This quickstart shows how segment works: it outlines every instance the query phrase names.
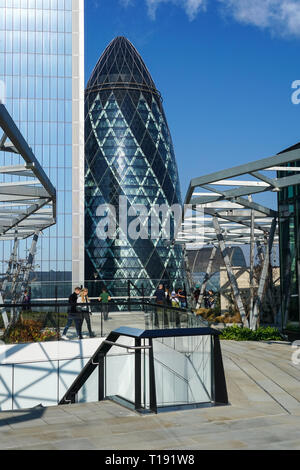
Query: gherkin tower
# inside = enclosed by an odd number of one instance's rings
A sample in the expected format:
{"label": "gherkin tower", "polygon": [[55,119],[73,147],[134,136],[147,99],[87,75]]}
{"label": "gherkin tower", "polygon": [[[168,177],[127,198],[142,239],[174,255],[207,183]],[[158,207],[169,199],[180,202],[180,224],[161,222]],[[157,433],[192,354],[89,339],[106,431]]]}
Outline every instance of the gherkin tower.
{"label": "gherkin tower", "polygon": [[163,108],[161,97],[142,58],[133,45],[124,37],[117,37],[108,45],[95,67],[86,88],[85,99],[85,279],[89,281],[102,280],[112,295],[124,295],[125,280],[131,280],[134,285],[147,287],[147,292],[150,296],[161,280],[170,287],[183,286],[184,273],[182,247],[169,245],[162,237],[132,240],[121,236],[121,227],[117,224],[116,239],[98,239],[97,228],[100,218],[97,214],[97,209],[100,205],[111,204],[118,210],[120,196],[127,198],[129,208],[132,204],[144,204],[149,212],[154,204],[163,205],[181,204],[181,194],[177,167],[170,133]]}

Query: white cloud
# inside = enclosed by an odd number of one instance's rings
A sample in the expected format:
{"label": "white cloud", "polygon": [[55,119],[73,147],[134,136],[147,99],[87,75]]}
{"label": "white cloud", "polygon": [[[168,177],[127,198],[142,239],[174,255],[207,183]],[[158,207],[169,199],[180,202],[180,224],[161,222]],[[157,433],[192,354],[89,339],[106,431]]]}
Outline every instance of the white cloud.
{"label": "white cloud", "polygon": [[160,4],[165,3],[172,3],[181,7],[184,9],[188,17],[191,21],[195,19],[200,10],[205,10],[206,4],[206,0],[146,0],[148,8],[148,12],[151,18],[155,19],[156,15],[156,11]]}
{"label": "white cloud", "polygon": [[[269,30],[277,34],[284,36],[300,36],[300,0],[145,0],[148,10],[149,15],[154,21],[158,9],[161,4],[172,4],[182,8],[184,10],[190,21],[194,20],[200,12],[206,11],[206,7],[214,3],[219,5],[226,14],[232,17],[238,22],[253,25],[260,28]],[[124,7],[134,5],[134,0],[119,0]]]}
{"label": "white cloud", "polygon": [[186,0],[185,5],[185,9],[188,16],[192,21],[195,17],[196,17],[200,10],[206,10],[206,1],[204,0]]}
{"label": "white cloud", "polygon": [[269,29],[274,33],[278,33],[281,35],[291,35],[300,36],[300,4],[299,0],[217,0],[223,4],[227,12],[235,18],[239,22],[247,24],[251,24],[258,27]]}

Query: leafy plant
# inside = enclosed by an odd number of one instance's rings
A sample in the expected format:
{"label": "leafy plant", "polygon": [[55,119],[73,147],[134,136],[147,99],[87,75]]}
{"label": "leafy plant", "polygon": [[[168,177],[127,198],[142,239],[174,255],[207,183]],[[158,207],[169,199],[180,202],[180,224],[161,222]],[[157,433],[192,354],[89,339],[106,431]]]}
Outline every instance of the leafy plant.
{"label": "leafy plant", "polygon": [[43,325],[41,321],[37,321],[29,319],[19,319],[17,323],[11,328],[8,331],[4,336],[3,341],[8,344],[30,343],[52,341],[57,339],[57,333],[49,329],[43,329]]}
{"label": "leafy plant", "polygon": [[229,327],[223,329],[221,334],[220,339],[228,340],[243,341],[271,341],[269,340],[277,341],[281,341],[284,339],[278,329],[273,327],[260,327],[255,331],[248,328],[241,327],[236,325]]}

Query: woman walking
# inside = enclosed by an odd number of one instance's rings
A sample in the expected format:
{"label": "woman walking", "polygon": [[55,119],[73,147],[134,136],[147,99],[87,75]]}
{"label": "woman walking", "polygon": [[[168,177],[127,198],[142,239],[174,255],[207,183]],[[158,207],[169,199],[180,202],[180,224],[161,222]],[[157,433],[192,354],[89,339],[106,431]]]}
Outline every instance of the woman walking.
{"label": "woman walking", "polygon": [[90,305],[90,301],[88,297],[88,289],[85,288],[80,291],[77,301],[78,304],[80,304],[82,318],[80,324],[80,334],[79,336],[81,340],[82,338],[82,329],[83,321],[85,320],[86,322],[90,338],[94,338],[95,334],[92,332],[90,319],[91,311]]}

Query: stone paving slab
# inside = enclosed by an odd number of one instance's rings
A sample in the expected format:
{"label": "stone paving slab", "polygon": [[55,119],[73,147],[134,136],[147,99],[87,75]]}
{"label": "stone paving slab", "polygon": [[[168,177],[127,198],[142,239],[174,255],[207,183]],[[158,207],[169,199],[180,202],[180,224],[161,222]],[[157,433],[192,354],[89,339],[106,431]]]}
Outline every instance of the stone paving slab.
{"label": "stone paving slab", "polygon": [[300,449],[300,366],[295,367],[290,360],[292,350],[290,344],[237,342],[222,341],[222,349],[230,406],[207,408],[141,416],[112,402],[79,404],[0,413],[0,449],[33,450],[182,450],[209,450]]}

